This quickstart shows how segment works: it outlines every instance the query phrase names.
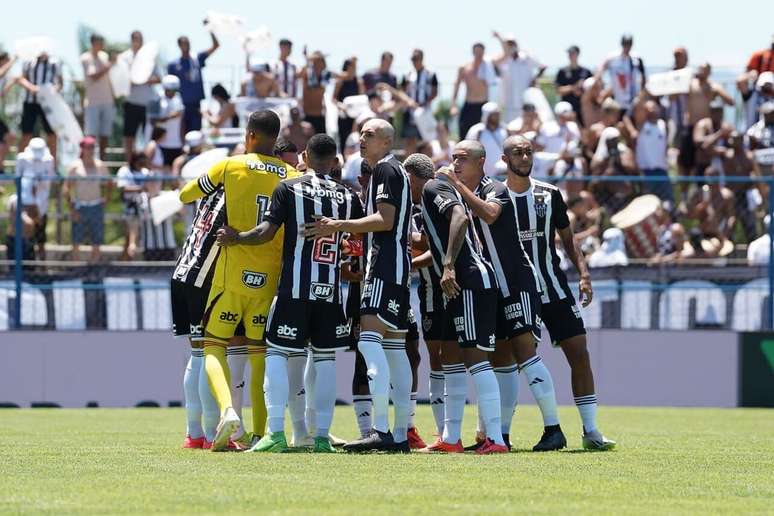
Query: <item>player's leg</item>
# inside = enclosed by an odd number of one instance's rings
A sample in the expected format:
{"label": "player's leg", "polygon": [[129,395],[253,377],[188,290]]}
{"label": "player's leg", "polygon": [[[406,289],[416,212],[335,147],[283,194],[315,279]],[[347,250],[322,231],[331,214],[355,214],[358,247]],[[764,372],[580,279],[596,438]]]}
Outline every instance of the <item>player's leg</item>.
{"label": "player's leg", "polygon": [[367,366],[361,353],[355,349],[354,351],[356,356],[352,383],[353,405],[360,434],[361,439],[366,438],[371,432],[373,427],[372,410],[372,400],[369,388],[369,380],[367,370]]}
{"label": "player's leg", "polygon": [[390,381],[390,393],[394,409],[394,421],[392,429],[393,438],[397,444],[408,440],[408,430],[412,376],[411,366],[406,351],[406,332],[390,332],[386,333],[382,344],[389,367]]}
{"label": "player's leg", "polygon": [[430,369],[429,382],[429,398],[432,411],[436,426],[436,432],[439,436],[443,434],[444,420],[444,406],[445,396],[443,367],[441,361],[441,348],[442,342],[438,340],[426,341],[426,345],[428,352]]}
{"label": "player's leg", "polygon": [[244,374],[248,358],[248,351],[247,340],[241,336],[236,336],[230,339],[226,355],[230,373],[230,385],[233,407],[240,419],[240,424],[230,438],[234,442],[241,440],[246,440],[249,445],[250,436],[245,437],[245,432],[243,422],[243,407],[245,387]]}
{"label": "player's leg", "polygon": [[495,350],[496,338],[496,321],[497,293],[495,289],[476,291],[464,289],[450,304],[450,312],[454,317],[455,327],[466,367],[473,380],[478,396],[478,408],[482,418],[487,436],[487,442],[475,452],[479,454],[502,453],[508,451],[502,438],[499,386],[487,353]]}
{"label": "player's leg", "polygon": [[[264,388],[268,420],[268,431],[250,451],[255,452],[282,452],[288,449],[284,430],[285,410],[289,396],[288,362],[290,354],[304,349],[308,336],[308,312],[306,303],[297,300],[276,297],[270,307],[265,325],[265,339],[267,346]],[[249,336],[252,330],[248,325],[246,329]]]}
{"label": "player's leg", "polygon": [[[243,324],[246,337],[251,341],[248,346],[248,363],[250,367],[250,379],[251,410],[253,433],[261,436],[265,435],[267,420],[267,408],[265,403],[266,397],[264,390],[266,361],[266,347],[264,341],[264,331],[267,326],[268,316],[274,299],[267,296],[251,298],[246,309]],[[272,283],[271,276],[267,284],[276,285],[276,279]]]}
{"label": "player's leg", "polygon": [[307,399],[309,395],[305,387],[305,375],[307,366],[308,354],[306,350],[299,350],[289,354],[288,359],[288,375],[289,387],[288,410],[293,428],[292,446],[296,447],[312,445],[306,422],[306,413]]}
{"label": "player's leg", "polygon": [[373,418],[373,429],[367,438],[352,441],[343,446],[345,451],[368,451],[392,446],[394,441],[389,429],[388,416],[390,385],[390,370],[382,343],[389,327],[379,316],[381,309],[379,290],[384,284],[378,277],[362,284],[361,310],[360,325],[361,329],[358,341],[358,350],[362,354],[367,367],[367,373],[369,380],[369,390],[372,396]]}
{"label": "player's leg", "polygon": [[209,295],[205,319],[204,352],[205,368],[209,385],[220,411],[220,419],[211,449],[215,451],[224,451],[228,445],[229,438],[238,427],[240,419],[233,407],[230,385],[230,372],[226,356],[228,341],[234,334],[235,328],[241,319],[243,304],[241,297],[228,291],[223,291],[212,289]]}
{"label": "player's leg", "polygon": [[[571,369],[571,381],[575,404],[578,409],[583,425],[583,447],[587,449],[602,450],[608,450],[614,448],[616,443],[604,437],[597,425],[597,412],[598,406],[593,376],[585,331],[582,327],[582,318],[580,324],[575,325],[573,331],[567,331],[576,335],[564,337],[558,342],[566,357]],[[573,312],[571,306],[569,311]],[[568,313],[566,318],[570,318]]]}
{"label": "player's leg", "polygon": [[416,318],[412,309],[410,307],[408,317],[408,321],[409,327],[406,336],[406,352],[412,374],[409,413],[407,439],[408,437],[410,449],[421,449],[427,446],[422,439],[417,430],[414,422],[417,406],[418,368],[421,361],[421,357],[419,351],[419,336]]}
{"label": "player's leg", "polygon": [[314,423],[316,415],[314,412],[314,387],[316,378],[315,373],[313,352],[309,349],[307,351],[303,374],[304,406],[304,417],[305,427],[308,434],[312,433],[314,429]]}

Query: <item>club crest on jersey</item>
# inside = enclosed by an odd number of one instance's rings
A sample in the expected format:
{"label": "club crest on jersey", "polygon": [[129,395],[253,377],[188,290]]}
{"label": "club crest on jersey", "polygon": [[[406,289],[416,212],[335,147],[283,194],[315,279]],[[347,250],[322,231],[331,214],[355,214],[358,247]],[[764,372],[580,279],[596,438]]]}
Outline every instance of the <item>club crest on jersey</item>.
{"label": "club crest on jersey", "polygon": [[547,205],[544,198],[540,198],[536,197],[535,199],[534,208],[536,213],[538,217],[545,217],[547,210]]}
{"label": "club crest on jersey", "polygon": [[426,332],[430,330],[432,326],[432,319],[429,317],[424,317],[422,321],[422,326],[424,331]]}
{"label": "club crest on jersey", "polygon": [[267,278],[265,273],[243,270],[242,278],[242,282],[246,287],[255,289],[262,288],[266,284]]}
{"label": "club crest on jersey", "polygon": [[318,283],[316,282],[311,284],[311,293],[313,297],[319,300],[328,300],[332,298],[334,293],[334,289],[333,285],[326,283]]}
{"label": "club crest on jersey", "polygon": [[283,179],[287,176],[287,169],[286,167],[269,162],[247,160],[246,165],[249,170],[262,171],[274,174]]}

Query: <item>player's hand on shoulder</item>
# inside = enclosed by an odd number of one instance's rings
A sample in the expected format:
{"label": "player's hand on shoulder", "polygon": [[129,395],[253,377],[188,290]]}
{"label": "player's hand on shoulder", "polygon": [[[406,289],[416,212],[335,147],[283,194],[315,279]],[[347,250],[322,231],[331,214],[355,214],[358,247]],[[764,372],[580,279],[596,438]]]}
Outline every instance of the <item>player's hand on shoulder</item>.
{"label": "player's hand on shoulder", "polygon": [[317,221],[310,223],[306,223],[299,226],[300,233],[307,239],[314,239],[329,236],[339,231],[339,226],[340,221],[323,216],[316,215]]}
{"label": "player's hand on shoulder", "polygon": [[219,245],[224,246],[229,246],[235,244],[238,237],[238,232],[233,228],[229,226],[224,226],[216,232],[216,240]]}
{"label": "player's hand on shoulder", "polygon": [[436,173],[436,177],[440,178],[444,178],[448,180],[451,184],[456,186],[458,179],[455,173],[452,168],[447,166],[443,166],[438,169]]}

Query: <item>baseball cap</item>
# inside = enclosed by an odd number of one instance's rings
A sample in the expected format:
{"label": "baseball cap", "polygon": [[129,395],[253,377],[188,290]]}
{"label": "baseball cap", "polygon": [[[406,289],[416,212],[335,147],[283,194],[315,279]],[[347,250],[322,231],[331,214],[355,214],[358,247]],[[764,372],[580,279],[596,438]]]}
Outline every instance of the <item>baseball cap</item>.
{"label": "baseball cap", "polygon": [[555,105],[554,110],[555,115],[559,116],[567,114],[573,112],[573,106],[568,102],[564,101],[560,101]]}
{"label": "baseball cap", "polygon": [[95,146],[96,144],[96,139],[92,136],[85,136],[80,142],[80,147],[83,148],[87,146]]}
{"label": "baseball cap", "polygon": [[180,81],[178,77],[170,74],[171,75],[165,75],[162,79],[161,83],[164,90],[178,91],[180,87]]}
{"label": "baseball cap", "polygon": [[197,130],[193,130],[195,131],[190,131],[185,134],[185,144],[191,147],[197,147],[203,145],[204,141],[204,136],[202,132]]}
{"label": "baseball cap", "polygon": [[756,89],[761,90],[765,84],[774,84],[774,72],[769,71],[765,71],[760,74],[757,79],[756,84]]}
{"label": "baseball cap", "polygon": [[266,62],[262,61],[252,62],[250,66],[250,71],[255,73],[268,72],[270,71],[270,65]]}
{"label": "baseball cap", "polygon": [[48,149],[46,142],[43,138],[35,137],[30,140],[27,147],[27,151],[28,149],[34,157],[38,158],[42,158],[45,154]]}

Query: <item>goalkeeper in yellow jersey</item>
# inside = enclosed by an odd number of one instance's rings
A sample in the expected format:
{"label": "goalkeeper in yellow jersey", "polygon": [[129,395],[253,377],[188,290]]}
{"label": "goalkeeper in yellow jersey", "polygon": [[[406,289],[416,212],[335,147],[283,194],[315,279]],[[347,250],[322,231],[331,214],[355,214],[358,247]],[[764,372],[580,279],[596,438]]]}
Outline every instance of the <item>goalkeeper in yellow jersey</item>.
{"label": "goalkeeper in yellow jersey", "polygon": [[[248,343],[248,356],[251,369],[251,395],[253,410],[253,432],[261,436],[265,430],[266,414],[262,387],[265,359],[264,330],[270,305],[276,293],[282,254],[282,237],[264,246],[235,245],[223,248],[218,256],[203,322],[205,366],[209,383],[221,412],[221,417],[211,450],[222,451],[228,447],[230,435],[239,428],[240,417],[234,409],[230,389],[230,374],[226,358],[226,348],[237,326],[242,323]],[[221,186],[224,190],[227,224],[239,231],[247,231],[260,223],[275,188],[282,179],[299,176],[297,171],[273,155],[273,149],[280,130],[280,119],[274,111],[262,110],[251,114],[247,123],[245,144],[247,154],[227,158],[215,165],[205,174],[185,185],[180,194],[180,201],[188,203],[211,193]]]}

